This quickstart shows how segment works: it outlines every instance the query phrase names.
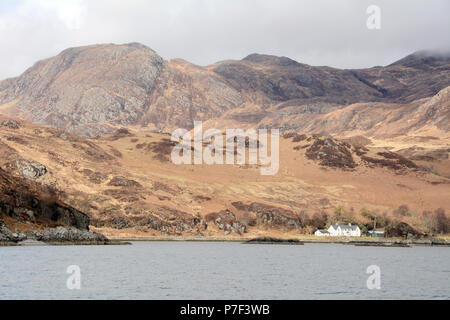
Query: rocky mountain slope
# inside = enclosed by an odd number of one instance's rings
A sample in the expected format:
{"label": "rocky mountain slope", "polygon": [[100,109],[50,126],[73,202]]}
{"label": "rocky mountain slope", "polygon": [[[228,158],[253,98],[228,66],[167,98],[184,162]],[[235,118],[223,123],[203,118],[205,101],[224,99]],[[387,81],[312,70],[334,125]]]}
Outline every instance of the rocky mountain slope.
{"label": "rocky mountain slope", "polygon": [[212,119],[205,123],[205,127],[211,127],[222,129],[227,127],[246,128],[279,128],[283,130],[293,130],[300,133],[330,134],[343,137],[357,135],[364,135],[369,137],[385,139],[389,138],[402,137],[407,139],[424,137],[439,138],[446,140],[450,139],[450,86],[441,90],[434,96],[413,101],[409,103],[395,103],[374,102],[356,103],[345,106],[341,106],[321,103],[303,105],[299,107],[293,106],[277,106],[263,110],[259,108],[252,111],[245,109],[232,109],[216,119]]}
{"label": "rocky mountain slope", "polygon": [[122,45],[97,45],[67,49],[57,56],[39,62],[18,77],[0,82],[0,109],[3,114],[14,116],[86,136],[92,136],[113,131],[119,126],[135,126],[169,132],[178,127],[192,128],[194,120],[207,120],[216,119],[230,110],[239,110],[236,119],[258,122],[270,112],[279,114],[324,113],[356,103],[378,102],[383,103],[408,103],[431,96],[450,85],[450,57],[443,55],[438,56],[427,52],[418,52],[388,66],[356,70],[343,70],[327,67],[316,67],[302,64],[288,58],[254,54],[238,61],[224,61],[204,68],[179,59],[166,61],[149,48],[136,43]]}
{"label": "rocky mountain slope", "polygon": [[89,136],[112,131],[112,127],[116,125],[124,126],[136,124],[163,129],[167,126],[181,126],[191,124],[193,119],[203,120],[220,114],[224,111],[243,104],[239,92],[228,86],[214,73],[180,60],[166,62],[152,50],[140,44],[133,43],[125,45],[100,45],[67,49],[57,56],[37,63],[18,78],[6,80],[0,83],[0,103],[13,114],[35,122],[49,125],[82,135]]}
{"label": "rocky mountain slope", "polygon": [[434,56],[428,52],[417,52],[387,67],[378,67],[356,70],[343,70],[327,67],[315,67],[299,63],[286,57],[279,57],[267,55],[253,54],[239,61],[224,61],[208,67],[224,77],[231,86],[245,93],[249,101],[253,98],[260,104],[266,103],[270,105],[279,102],[283,102],[280,107],[292,106],[315,102],[322,102],[345,105],[357,102],[377,101],[401,103],[408,102],[433,95],[450,84],[450,56]]}

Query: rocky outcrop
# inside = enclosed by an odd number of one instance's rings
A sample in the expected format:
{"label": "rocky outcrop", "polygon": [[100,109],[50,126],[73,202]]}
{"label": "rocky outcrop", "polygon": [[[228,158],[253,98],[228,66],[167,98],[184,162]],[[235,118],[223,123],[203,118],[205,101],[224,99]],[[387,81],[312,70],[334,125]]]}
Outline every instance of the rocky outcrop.
{"label": "rocky outcrop", "polygon": [[1,124],[1,126],[6,127],[12,129],[19,129],[20,127],[19,123],[18,122],[14,120],[9,119],[4,121]]}
{"label": "rocky outcrop", "polygon": [[256,215],[256,219],[254,225],[278,228],[283,228],[288,230],[297,229],[301,229],[302,226],[300,221],[296,215],[293,211],[278,207],[255,202],[250,204],[246,204],[242,202],[238,201],[231,204],[237,209],[246,212],[251,212]]}
{"label": "rocky outcrop", "polygon": [[[188,233],[200,235],[206,230],[208,225],[200,216],[191,214],[187,212],[175,209],[165,206],[156,206],[152,205],[144,209],[140,209],[135,206],[126,207],[124,215],[119,209],[106,212],[100,217],[92,219],[92,225],[96,227],[109,227],[117,229],[132,228],[151,229],[166,235],[179,235],[183,233]],[[136,204],[136,200],[132,203]]]}
{"label": "rocky outcrop", "polygon": [[22,241],[27,239],[27,237],[25,234],[18,232],[13,232],[8,228],[4,222],[0,220],[0,243],[5,242],[17,242]]}
{"label": "rocky outcrop", "polygon": [[29,229],[26,233],[18,232],[12,232],[3,221],[0,221],[0,243],[20,243],[27,240],[33,240],[48,243],[54,243],[65,244],[63,243],[78,244],[86,243],[93,244],[108,244],[109,240],[104,236],[100,234],[79,229],[72,227],[64,227],[60,226],[55,228],[48,228],[41,230],[37,230]]}
{"label": "rocky outcrop", "polygon": [[[106,243],[108,240],[102,235],[89,232],[90,219],[87,215],[65,204],[58,200],[57,193],[50,187],[45,187],[33,181],[23,179],[11,175],[0,168],[0,242],[18,242],[29,239],[47,242],[71,242],[75,241],[80,242]],[[12,226],[18,225],[28,230],[21,232],[15,231],[13,232],[6,222]]]}
{"label": "rocky outcrop", "polygon": [[237,219],[236,215],[232,212],[228,210],[223,210],[216,213],[211,213],[206,216],[207,221],[212,221],[218,228],[218,229],[223,231],[225,235],[231,234],[232,233],[241,235],[247,231],[247,227]]}
{"label": "rocky outcrop", "polygon": [[39,230],[30,230],[27,235],[27,239],[29,239],[46,242],[54,242],[61,243],[68,242],[72,243],[83,242],[88,242],[100,244],[104,244],[108,243],[108,239],[104,236],[100,234],[94,232],[90,232],[82,230],[72,227],[60,227],[53,228],[47,228],[41,231]]}
{"label": "rocky outcrop", "polygon": [[356,167],[351,151],[351,147],[348,143],[334,140],[330,138],[325,137],[316,139],[311,146],[307,149],[305,154],[309,159],[318,161],[322,165],[332,167],[342,168],[347,169],[351,169]]}
{"label": "rocky outcrop", "polygon": [[35,179],[39,178],[43,176],[47,173],[47,168],[43,165],[42,164],[35,161],[31,161],[26,159],[20,159],[8,165],[11,167],[15,167],[20,174],[24,177],[28,179]]}
{"label": "rocky outcrop", "polygon": [[88,231],[89,229],[89,217],[75,209],[56,202],[47,202],[34,197],[30,197],[22,193],[23,199],[18,199],[17,204],[15,205],[8,203],[0,202],[0,209],[2,214],[18,221],[27,221],[35,223],[39,221],[45,224],[45,222],[71,226],[78,228],[78,229]]}

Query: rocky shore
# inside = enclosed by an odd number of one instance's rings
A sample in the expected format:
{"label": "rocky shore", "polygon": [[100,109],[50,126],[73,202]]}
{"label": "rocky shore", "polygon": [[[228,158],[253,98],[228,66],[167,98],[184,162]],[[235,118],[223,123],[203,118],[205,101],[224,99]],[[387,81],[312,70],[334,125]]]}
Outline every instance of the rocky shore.
{"label": "rocky shore", "polygon": [[413,239],[406,240],[397,238],[367,239],[348,238],[344,237],[340,238],[309,237],[291,238],[285,239],[269,237],[247,238],[243,237],[233,238],[219,238],[197,237],[170,237],[132,238],[128,237],[126,238],[110,238],[114,241],[127,241],[131,242],[148,241],[153,241],[157,242],[161,241],[188,242],[237,242],[245,244],[289,244],[293,245],[314,244],[338,244],[360,246],[394,247],[428,246],[445,246],[450,247],[450,241],[438,238],[419,239],[411,240]]}
{"label": "rocky shore", "polygon": [[21,245],[43,245],[47,244],[56,245],[102,245],[125,244],[125,242],[114,240],[110,240],[99,233],[82,230],[72,227],[64,227],[60,226],[55,228],[48,228],[41,230],[30,230],[24,233],[11,231],[1,220],[0,223],[0,246]]}
{"label": "rocky shore", "polygon": [[301,241],[297,239],[284,239],[269,237],[260,237],[256,238],[250,239],[244,242],[244,243],[249,244],[278,244],[297,245],[301,245],[305,244]]}
{"label": "rocky shore", "polygon": [[50,186],[37,182],[32,179],[11,174],[0,168],[0,246],[21,245],[60,244],[65,245],[75,244],[79,245],[83,244],[92,245],[121,244],[123,242],[111,241],[103,235],[98,233],[89,231],[90,219],[86,214],[60,201],[55,190]]}

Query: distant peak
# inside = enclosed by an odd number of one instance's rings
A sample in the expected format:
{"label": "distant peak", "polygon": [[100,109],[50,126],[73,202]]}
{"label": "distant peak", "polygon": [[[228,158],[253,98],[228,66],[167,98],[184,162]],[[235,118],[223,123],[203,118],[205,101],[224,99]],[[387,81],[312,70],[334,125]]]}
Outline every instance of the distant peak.
{"label": "distant peak", "polygon": [[425,50],[417,51],[391,64],[392,65],[400,65],[410,67],[420,68],[421,66],[432,65],[436,63],[442,62],[446,62],[450,61],[450,49],[437,49],[435,50]]}
{"label": "distant peak", "polygon": [[117,49],[125,47],[129,47],[138,49],[142,49],[149,50],[155,52],[155,51],[143,44],[136,42],[132,42],[130,43],[121,44],[111,43],[105,43],[88,45],[75,47],[71,47],[64,50],[61,52],[65,52],[80,51],[94,49],[98,48]]}
{"label": "distant peak", "polygon": [[149,49],[153,51],[152,49],[141,43],[137,42],[132,42],[130,43],[124,44],[124,45],[140,49]]}
{"label": "distant peak", "polygon": [[414,53],[409,56],[422,57],[433,57],[437,58],[446,59],[450,58],[450,48],[448,48],[446,49],[424,50],[414,52]]}
{"label": "distant peak", "polygon": [[270,65],[287,66],[298,65],[299,63],[289,58],[284,56],[280,57],[272,55],[253,53],[241,60],[246,61],[247,61],[260,64]]}
{"label": "distant peak", "polygon": [[276,58],[278,57],[271,55],[260,54],[256,53],[251,53],[253,54],[250,54],[241,60],[255,62],[260,62]]}

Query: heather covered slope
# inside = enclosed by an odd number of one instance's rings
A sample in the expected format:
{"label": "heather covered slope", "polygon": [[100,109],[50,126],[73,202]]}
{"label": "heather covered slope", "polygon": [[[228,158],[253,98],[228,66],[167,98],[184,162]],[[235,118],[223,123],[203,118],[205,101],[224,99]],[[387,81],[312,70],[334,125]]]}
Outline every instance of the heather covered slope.
{"label": "heather covered slope", "polygon": [[[89,215],[92,229],[111,236],[127,236],[155,237],[180,235],[189,236],[218,237],[229,236],[250,237],[264,235],[308,234],[325,223],[336,221],[373,225],[373,214],[386,224],[396,220],[406,221],[417,229],[429,232],[423,212],[433,213],[438,209],[449,210],[450,179],[443,174],[427,169],[394,149],[375,145],[377,141],[363,138],[344,141],[327,137],[289,133],[280,139],[280,170],[275,176],[261,176],[258,165],[175,165],[169,160],[173,145],[168,134],[124,129],[93,139],[86,139],[55,129],[19,121],[17,127],[8,122],[0,128],[1,150],[0,167],[9,172],[41,184],[51,184],[60,194],[61,200],[80,211]],[[427,164],[448,166],[448,151],[440,157],[425,159]],[[407,206],[407,214],[395,214],[396,210],[403,205]],[[442,149],[445,144],[430,146],[435,150]]]}

